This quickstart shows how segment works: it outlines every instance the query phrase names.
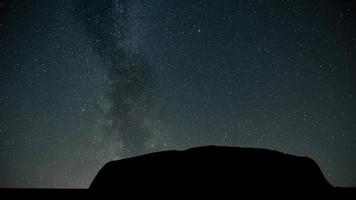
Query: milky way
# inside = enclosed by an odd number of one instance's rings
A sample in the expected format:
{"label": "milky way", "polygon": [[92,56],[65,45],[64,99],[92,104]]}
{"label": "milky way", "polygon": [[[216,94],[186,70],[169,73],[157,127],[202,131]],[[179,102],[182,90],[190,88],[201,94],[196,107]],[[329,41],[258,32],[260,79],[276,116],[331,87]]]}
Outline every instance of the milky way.
{"label": "milky way", "polygon": [[108,88],[107,95],[109,110],[105,111],[104,116],[109,121],[106,128],[106,136],[112,139],[117,140],[120,144],[121,153],[126,152],[130,155],[136,155],[142,153],[145,147],[145,143],[151,135],[151,130],[145,127],[143,122],[145,117],[150,113],[153,102],[154,82],[152,75],[152,69],[143,56],[141,50],[135,46],[135,40],[140,40],[132,33],[135,20],[132,12],[135,12],[134,2],[120,1],[106,1],[105,3],[94,1],[84,1],[77,4],[78,16],[84,25],[91,40],[91,43],[104,62],[106,68],[108,80]]}

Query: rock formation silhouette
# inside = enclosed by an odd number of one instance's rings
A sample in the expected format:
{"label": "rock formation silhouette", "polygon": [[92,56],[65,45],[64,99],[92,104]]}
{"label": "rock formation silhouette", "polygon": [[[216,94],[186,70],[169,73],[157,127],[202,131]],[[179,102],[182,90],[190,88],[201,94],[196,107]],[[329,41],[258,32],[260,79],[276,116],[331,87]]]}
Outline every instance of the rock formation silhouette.
{"label": "rock formation silhouette", "polygon": [[318,165],[311,159],[307,157],[300,157],[266,149],[212,146],[205,146],[190,149],[183,151],[163,151],[125,159],[109,162],[100,170],[90,186],[90,190],[137,191],[153,191],[157,190],[202,192],[206,193],[211,191],[229,193],[240,191],[247,189],[265,189],[278,190],[282,189],[302,191],[311,190],[329,190],[334,188],[324,177]]}

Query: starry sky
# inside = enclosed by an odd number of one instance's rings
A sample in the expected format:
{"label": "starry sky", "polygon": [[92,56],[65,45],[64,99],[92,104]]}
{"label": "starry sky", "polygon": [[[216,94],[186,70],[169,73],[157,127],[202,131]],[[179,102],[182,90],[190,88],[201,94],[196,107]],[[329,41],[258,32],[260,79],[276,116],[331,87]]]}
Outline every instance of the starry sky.
{"label": "starry sky", "polygon": [[63,0],[57,1],[35,0],[28,1],[14,0],[0,0],[0,187],[36,187],[87,188],[98,171],[108,161],[161,150],[180,149],[210,144],[219,145],[265,148],[313,158],[331,183],[338,186],[356,186],[356,7],[353,1],[322,1],[292,0],[288,1],[256,0],[168,0]]}

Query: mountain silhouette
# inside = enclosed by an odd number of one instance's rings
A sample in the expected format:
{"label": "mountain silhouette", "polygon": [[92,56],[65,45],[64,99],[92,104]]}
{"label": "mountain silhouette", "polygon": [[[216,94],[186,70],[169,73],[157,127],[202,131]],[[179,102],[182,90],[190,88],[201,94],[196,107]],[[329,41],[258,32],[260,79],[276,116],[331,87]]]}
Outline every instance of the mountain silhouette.
{"label": "mountain silhouette", "polygon": [[245,189],[265,189],[278,190],[282,189],[303,191],[310,190],[329,190],[334,188],[324,177],[318,165],[311,159],[307,157],[302,157],[286,154],[276,151],[262,149],[233,147],[211,146],[204,146],[181,151],[165,151],[147,154],[135,157],[109,162],[99,171],[89,188],[91,190],[133,191],[154,191],[159,190],[178,191],[194,191],[195,193],[202,192],[206,193],[211,191],[228,193],[242,191]]}

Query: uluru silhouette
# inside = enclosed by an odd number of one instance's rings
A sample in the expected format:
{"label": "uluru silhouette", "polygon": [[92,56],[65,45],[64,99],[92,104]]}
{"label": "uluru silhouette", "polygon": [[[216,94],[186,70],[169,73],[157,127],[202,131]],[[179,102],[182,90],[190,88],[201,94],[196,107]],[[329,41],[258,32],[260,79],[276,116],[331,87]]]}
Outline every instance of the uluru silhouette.
{"label": "uluru silhouette", "polygon": [[247,189],[267,189],[278,190],[282,189],[303,191],[310,190],[329,190],[334,188],[324,177],[318,165],[311,159],[307,157],[300,157],[266,149],[212,146],[203,146],[181,151],[165,151],[147,154],[135,157],[109,162],[100,170],[90,186],[90,190],[104,190],[127,191],[132,190],[139,191],[146,190],[153,191],[158,190],[204,192],[205,194],[210,191],[232,192]]}

